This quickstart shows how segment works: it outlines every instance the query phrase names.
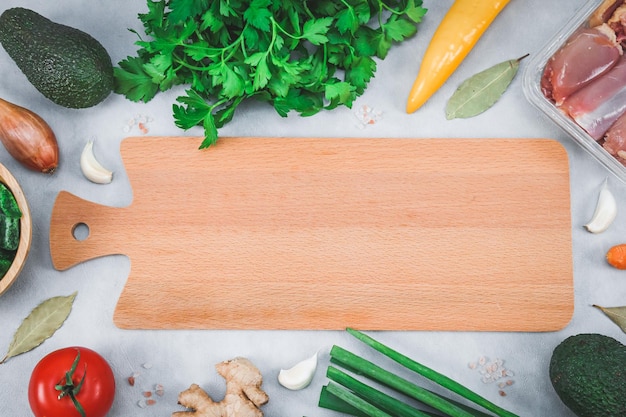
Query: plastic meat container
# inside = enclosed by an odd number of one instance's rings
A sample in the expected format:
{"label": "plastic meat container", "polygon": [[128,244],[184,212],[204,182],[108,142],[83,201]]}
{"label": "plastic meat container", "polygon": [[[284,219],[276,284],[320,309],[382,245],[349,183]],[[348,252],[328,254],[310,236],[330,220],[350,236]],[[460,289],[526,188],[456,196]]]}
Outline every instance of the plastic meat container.
{"label": "plastic meat container", "polygon": [[583,129],[579,126],[568,116],[556,107],[554,103],[544,96],[541,90],[541,80],[544,69],[548,61],[578,29],[587,25],[589,18],[603,2],[602,0],[591,0],[579,10],[555,36],[537,53],[532,55],[524,71],[523,78],[523,90],[527,99],[570,135],[573,139],[611,172],[626,184],[626,167],[607,151]]}

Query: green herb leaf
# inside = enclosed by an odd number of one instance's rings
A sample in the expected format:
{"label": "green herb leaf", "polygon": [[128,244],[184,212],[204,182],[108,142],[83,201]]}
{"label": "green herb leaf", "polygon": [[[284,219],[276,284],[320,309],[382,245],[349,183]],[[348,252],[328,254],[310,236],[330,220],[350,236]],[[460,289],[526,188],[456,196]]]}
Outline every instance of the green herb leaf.
{"label": "green herb leaf", "polygon": [[266,32],[270,31],[270,26],[272,15],[268,8],[271,4],[271,0],[253,0],[245,12],[243,16],[245,21],[246,21],[256,28]]}
{"label": "green herb leaf", "polygon": [[176,125],[181,128],[186,130],[202,123],[207,114],[211,112],[211,106],[207,104],[205,100],[194,90],[191,89],[186,91],[187,95],[177,97],[177,101],[186,105],[186,107],[174,105],[174,113]]}
{"label": "green herb leaf", "polygon": [[319,45],[328,42],[328,37],[324,35],[326,35],[334,19],[331,17],[322,18],[313,20],[309,20],[304,24],[303,29],[302,37],[310,42],[314,45]]}
{"label": "green herb leaf", "polygon": [[153,82],[153,75],[148,74],[144,69],[142,59],[137,57],[129,57],[119,63],[119,67],[114,67],[115,84],[114,89],[116,93],[123,94],[130,100],[135,102],[140,101],[148,102],[154,97],[158,90],[158,85]]}
{"label": "green herb leaf", "polygon": [[145,37],[134,30],[138,37],[136,56],[123,59],[115,69],[115,91],[133,101],[150,101],[159,91],[165,91],[176,85],[185,85],[188,92],[172,106],[175,124],[185,130],[200,124],[206,133],[202,148],[216,142],[218,129],[232,119],[235,110],[242,101],[251,98],[270,103],[282,117],[294,110],[302,116],[310,116],[324,109],[330,110],[340,105],[351,106],[356,97],[363,94],[376,69],[374,57],[385,58],[393,43],[402,41],[416,32],[416,24],[426,12],[421,0],[409,0],[401,2],[331,0],[305,3],[295,0],[276,2],[269,0],[231,1],[225,0],[147,0],[147,12],[138,14],[145,32]]}
{"label": "green herb leaf", "polygon": [[412,23],[406,20],[402,19],[391,19],[382,26],[388,38],[392,40],[397,42],[402,41],[407,38],[415,34],[417,29]]}
{"label": "green herb leaf", "polygon": [[253,83],[253,87],[254,91],[260,90],[266,86],[272,76],[268,63],[267,59],[261,59],[256,67],[256,71],[254,73]]}
{"label": "green herb leaf", "polygon": [[0,363],[3,363],[10,358],[29,351],[37,347],[54,334],[62,325],[68,317],[77,294],[76,292],[68,296],[61,296],[53,297],[44,301],[32,310],[32,311],[23,321],[17,330],[10,345],[7,353]]}
{"label": "green herb leaf", "polygon": [[205,138],[201,144],[200,149],[206,148],[216,143],[218,139],[217,125],[216,124],[214,115],[210,112],[206,114],[206,115],[202,123],[204,128],[204,132]]}
{"label": "green herb leaf", "polygon": [[359,27],[359,21],[355,11],[351,6],[339,12],[336,16],[336,26],[340,33],[350,32],[354,34]]}
{"label": "green herb leaf", "polygon": [[622,331],[626,333],[626,306],[616,307],[604,307],[597,305],[593,305],[593,307],[597,308],[603,312],[606,316],[622,329]]}
{"label": "green herb leaf", "polygon": [[478,115],[493,106],[507,89],[517,73],[519,68],[520,61],[528,55],[517,59],[504,61],[474,75],[463,82],[458,88],[448,101],[446,109],[446,117],[448,120],[456,118],[469,118]]}
{"label": "green herb leaf", "polygon": [[169,0],[169,6],[171,11],[168,17],[169,20],[174,23],[184,22],[189,16],[194,16],[200,14],[206,5],[207,0]]}
{"label": "green herb leaf", "polygon": [[408,2],[408,7],[407,5],[406,13],[409,19],[416,23],[419,23],[425,15],[428,9],[421,7],[422,2],[417,2],[412,0]]}
{"label": "green herb leaf", "polygon": [[358,57],[354,62],[352,67],[346,71],[346,78],[350,83],[356,87],[356,91],[360,94],[362,94],[370,80],[374,75],[376,68],[376,63],[371,57]]}
{"label": "green herb leaf", "polygon": [[327,100],[334,104],[337,103],[345,104],[346,106],[351,107],[352,103],[355,98],[355,87],[346,82],[337,82],[326,85],[326,92],[325,96]]}

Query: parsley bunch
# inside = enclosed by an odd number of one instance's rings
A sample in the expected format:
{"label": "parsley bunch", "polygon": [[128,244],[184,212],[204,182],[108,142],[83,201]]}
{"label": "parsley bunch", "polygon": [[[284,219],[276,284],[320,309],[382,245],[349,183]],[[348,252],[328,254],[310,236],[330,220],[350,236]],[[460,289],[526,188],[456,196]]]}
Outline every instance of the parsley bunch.
{"label": "parsley bunch", "polygon": [[176,85],[189,85],[185,95],[177,98],[173,110],[176,125],[183,129],[203,125],[205,136],[201,149],[214,144],[218,137],[218,129],[231,120],[237,107],[244,99],[253,97],[259,100],[270,102],[282,117],[293,111],[306,116],[342,105],[350,107],[355,99],[362,94],[376,70],[375,58],[384,59],[393,43],[402,41],[416,33],[416,27],[426,12],[420,0],[321,0],[317,1],[287,0],[276,1],[266,0],[148,0],[148,12],[139,16],[149,40],[139,35],[137,55],[122,60],[115,69],[115,91],[134,101],[148,102],[160,91],[165,91]]}

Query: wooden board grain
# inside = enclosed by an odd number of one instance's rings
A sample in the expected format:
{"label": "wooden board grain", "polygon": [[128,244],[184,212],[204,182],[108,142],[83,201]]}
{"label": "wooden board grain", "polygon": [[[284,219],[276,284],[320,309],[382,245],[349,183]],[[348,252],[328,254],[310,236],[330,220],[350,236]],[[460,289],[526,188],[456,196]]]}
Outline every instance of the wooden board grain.
{"label": "wooden board grain", "polygon": [[[130,257],[132,268],[113,315],[117,327],[132,329],[341,329],[350,326],[362,329],[417,330],[548,331],[564,328],[573,313],[571,226],[568,159],[565,149],[556,141],[543,139],[221,138],[215,147],[198,151],[201,138],[139,137],[123,139],[121,153],[134,194],[131,205],[117,209],[93,203],[63,191],[56,198],[51,218],[50,245],[53,264],[59,271],[99,256],[121,253]],[[78,241],[72,232],[79,223],[89,226],[90,237]]]}

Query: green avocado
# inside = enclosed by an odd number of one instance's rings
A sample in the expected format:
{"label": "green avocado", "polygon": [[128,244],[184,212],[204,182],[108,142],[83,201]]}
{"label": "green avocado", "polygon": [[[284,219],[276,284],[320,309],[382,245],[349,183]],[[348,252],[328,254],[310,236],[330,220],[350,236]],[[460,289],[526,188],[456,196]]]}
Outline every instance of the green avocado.
{"label": "green avocado", "polygon": [[598,334],[580,334],[566,338],[556,347],[552,354],[549,371],[551,382],[556,392],[565,405],[579,417],[626,417],[626,346],[611,337]]}
{"label": "green avocado", "polygon": [[91,107],[103,101],[113,90],[113,68],[109,54],[99,42],[88,34],[77,29],[53,22],[37,13],[25,8],[16,7],[5,10],[0,17],[0,43],[34,87],[50,100],[62,106],[70,108],[82,108]]}

